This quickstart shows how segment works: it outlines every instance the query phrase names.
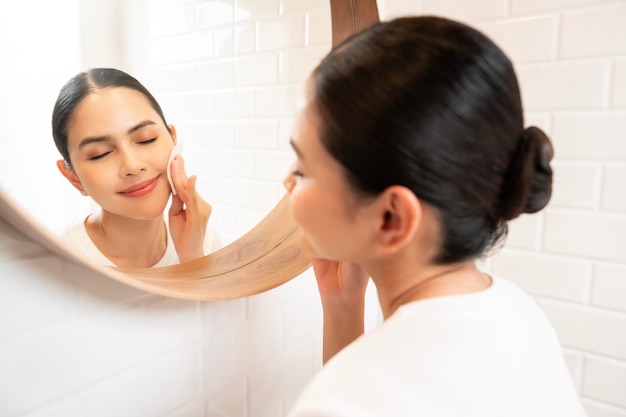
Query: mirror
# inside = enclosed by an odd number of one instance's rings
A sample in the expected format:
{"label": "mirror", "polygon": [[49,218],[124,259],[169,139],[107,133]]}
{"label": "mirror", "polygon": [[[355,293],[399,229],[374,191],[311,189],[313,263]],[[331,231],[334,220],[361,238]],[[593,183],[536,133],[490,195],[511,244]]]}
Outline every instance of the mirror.
{"label": "mirror", "polygon": [[[281,180],[291,162],[292,154],[287,142],[295,99],[307,74],[330,48],[330,8],[327,0],[317,0],[300,7],[284,1],[221,0],[217,1],[63,0],[52,5],[42,0],[29,5],[18,4],[11,6],[13,13],[0,17],[3,39],[14,39],[11,44],[3,42],[2,53],[12,65],[1,70],[2,111],[4,155],[0,161],[0,185],[21,205],[44,225],[57,232],[96,209],[90,198],[81,197],[59,174],[53,164],[60,156],[53,144],[50,129],[51,111],[59,89],[73,75],[86,68],[104,66],[118,67],[137,77],[158,98],[168,122],[176,126],[179,138],[185,143],[184,152],[189,173],[197,174],[200,194],[215,207],[211,221],[217,227],[225,243],[233,242],[260,221],[283,195]],[[31,8],[41,6],[42,14],[32,17]],[[39,186],[45,177],[45,187]]]}
{"label": "mirror", "polygon": [[[288,212],[280,181],[292,158],[286,139],[280,142],[277,138],[287,138],[295,99],[307,74],[329,49],[330,32],[325,14],[332,10],[333,44],[378,20],[376,1],[352,0],[314,2],[313,12],[291,3],[281,2],[280,13],[291,17],[285,22],[279,18],[278,1],[235,1],[187,2],[145,2],[137,0],[121,3],[102,0],[98,2],[82,2],[77,13],[75,2],[65,1],[46,6],[51,14],[41,13],[40,27],[51,27],[51,39],[25,35],[24,20],[16,17],[30,15],[26,6],[18,6],[15,17],[2,17],[3,39],[24,35],[25,45],[2,46],[10,56],[26,56],[33,59],[27,70],[19,67],[25,63],[17,59],[1,74],[2,86],[9,93],[3,100],[3,120],[9,127],[6,136],[16,150],[10,149],[2,162],[2,188],[0,210],[5,221],[57,253],[85,264],[102,274],[142,289],[173,297],[204,300],[242,297],[272,288],[296,276],[309,266],[309,260],[301,246],[301,234]],[[52,167],[58,158],[49,133],[50,110],[60,86],[81,67],[118,66],[137,76],[160,100],[169,121],[177,125],[179,137],[185,137],[186,155],[195,155],[199,165],[210,163],[206,184],[210,189],[199,188],[202,195],[214,205],[216,211],[230,199],[245,207],[246,203],[236,199],[248,198],[250,207],[244,214],[256,225],[242,237],[218,252],[186,264],[162,268],[118,270],[94,265],[66,248],[46,227],[45,223],[35,221],[20,206],[29,207],[29,199],[43,213],[50,215],[52,204],[41,204],[42,195],[61,203],[60,213],[64,215],[78,209],[70,201],[69,193],[75,193]],[[230,198],[219,195],[220,174],[240,174],[247,182]],[[120,18],[120,31],[104,31],[94,22],[114,22]],[[37,174],[15,186],[10,181],[31,169]],[[34,110],[40,111],[47,124],[30,129],[37,117]],[[202,138],[226,138],[207,150]],[[71,23],[81,22],[81,31],[75,26],[48,17],[60,14]],[[207,33],[185,30],[191,21],[197,27],[209,27]],[[295,47],[303,42],[306,47],[317,45],[312,55]],[[237,170],[238,161],[243,165],[253,160],[256,169]],[[112,38],[84,37],[88,33],[113,33]],[[294,28],[303,29],[301,38],[284,36]],[[68,192],[55,192],[53,184],[56,178]],[[139,27],[134,36],[123,37],[133,24]],[[147,32],[156,39],[147,47],[143,43]],[[232,192],[233,181],[221,183],[225,191]],[[199,47],[213,40],[213,49],[207,52]],[[264,218],[265,208],[277,201],[277,205]],[[25,92],[25,85],[35,85],[37,92]],[[60,64],[52,71],[42,71],[52,63]],[[206,111],[213,117],[207,121],[199,119]],[[104,50],[106,57],[94,56],[93,51]],[[103,64],[99,59],[116,61],[116,65]],[[114,46],[121,42],[126,46],[122,51]],[[238,153],[237,144],[248,145]],[[211,221],[224,221],[219,215]],[[60,50],[71,51],[60,57]],[[197,164],[189,162],[192,172]],[[44,94],[49,100],[37,99]],[[39,145],[42,137],[47,144]]]}

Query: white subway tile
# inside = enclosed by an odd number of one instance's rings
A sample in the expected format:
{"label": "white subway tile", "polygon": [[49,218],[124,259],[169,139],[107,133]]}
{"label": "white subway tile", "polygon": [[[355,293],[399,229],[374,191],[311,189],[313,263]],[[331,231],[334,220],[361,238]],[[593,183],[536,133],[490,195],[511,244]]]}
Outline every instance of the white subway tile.
{"label": "white subway tile", "polygon": [[552,138],[554,143],[555,155],[559,160],[568,159],[602,160],[615,161],[626,161],[626,112],[604,112],[600,113],[567,113],[554,115]]}
{"label": "white subway tile", "polygon": [[324,46],[320,47],[309,47],[301,49],[286,50],[280,52],[279,82],[283,83],[303,83],[309,76],[314,68],[318,65],[321,60],[329,51],[327,47]]}
{"label": "white subway tile", "polygon": [[511,7],[511,14],[523,14],[549,10],[554,11],[558,11],[576,6],[581,6],[610,3],[610,0],[512,0]]}
{"label": "white subway tile", "polygon": [[236,117],[241,118],[250,118],[255,116],[256,93],[254,88],[250,88],[248,89],[238,89],[236,92]]}
{"label": "white subway tile", "polygon": [[179,46],[178,39],[174,37],[169,37],[165,38],[161,38],[151,41],[149,45],[149,56],[150,64],[156,66],[175,63],[179,62]]}
{"label": "white subway tile", "polygon": [[571,58],[591,56],[599,56],[622,55],[626,54],[626,36],[624,36],[624,30],[626,19],[626,4],[619,4],[597,9],[590,9],[562,14],[561,22],[560,57],[565,58]]}
{"label": "white subway tile", "polygon": [[236,111],[236,98],[235,93],[231,90],[223,90],[215,93],[215,107],[216,105],[215,116],[218,118],[234,118]]}
{"label": "white subway tile", "polygon": [[626,417],[626,409],[594,400],[583,398],[582,397],[581,401],[589,417]]}
{"label": "white subway tile", "polygon": [[615,63],[614,83],[613,87],[612,104],[617,107],[626,107],[626,60],[620,60]]}
{"label": "white subway tile", "polygon": [[[195,174],[203,177],[215,175],[216,171],[216,161],[215,150],[207,148],[206,146],[196,145],[184,145],[183,154],[186,171],[189,175]],[[202,181],[198,181],[197,187],[200,187]]]}
{"label": "white subway tile", "polygon": [[601,307],[611,308],[626,311],[626,265],[611,264],[605,263],[597,263],[595,268],[594,281],[592,292],[592,304]]}
{"label": "white subway tile", "polygon": [[583,354],[574,350],[564,349],[563,356],[564,360],[569,371],[576,388],[579,395],[581,391],[583,359]]}
{"label": "white subway tile", "polygon": [[256,46],[255,25],[252,23],[249,24],[239,25],[235,27],[235,37],[236,51],[238,55],[251,54],[255,52]]}
{"label": "white subway tile", "polygon": [[205,392],[209,395],[214,395],[225,386],[238,382],[258,363],[263,363],[279,354],[281,350],[281,329],[280,316],[278,312],[270,312],[246,319],[235,319],[223,317],[214,318],[205,314],[205,318],[209,317],[209,320],[205,320],[204,335],[203,360],[202,369]]}
{"label": "white subway tile", "polygon": [[626,407],[626,396],[624,396],[626,384],[626,362],[611,360],[607,360],[600,358],[594,358],[587,357],[585,365],[585,379],[583,387],[583,395],[596,399],[605,401],[622,407]]}
{"label": "white subway tile", "polygon": [[237,121],[237,146],[241,149],[251,150],[270,149],[276,149],[277,145],[277,123],[273,120],[256,120],[252,121]]}
{"label": "white subway tile", "polygon": [[234,19],[234,0],[220,0],[218,1],[209,1],[197,4],[196,9],[196,15],[198,28],[202,28],[213,27],[233,23]]}
{"label": "white subway tile", "polygon": [[235,147],[235,123],[231,121],[213,121],[207,122],[198,123],[197,128],[197,137],[196,139],[197,143],[214,148],[230,148]]}
{"label": "white subway tile", "polygon": [[235,51],[235,38],[234,29],[231,27],[220,27],[215,29],[215,55],[220,58],[224,57],[228,57],[234,55]]}
{"label": "white subway tile", "polygon": [[495,23],[484,24],[477,27],[493,40],[505,53],[513,61],[517,63],[540,61],[550,61],[553,55],[553,42],[557,35],[555,31],[555,25],[556,17],[551,15],[514,20],[507,20]]}
{"label": "white subway tile", "polygon": [[155,360],[109,379],[90,388],[81,394],[85,410],[85,417],[104,417],[128,415],[137,416],[157,416],[177,409],[189,402],[199,394],[200,378],[200,351],[199,344],[197,343],[183,349],[179,349]]}
{"label": "white subway tile", "polygon": [[623,238],[626,234],[626,216],[597,213],[572,212],[548,210],[545,221],[545,249],[552,252],[583,256],[609,260],[626,261],[626,243]]}
{"label": "white subway tile", "polygon": [[237,21],[252,19],[257,19],[278,16],[279,10],[279,0],[237,0],[236,4],[235,13]]}
{"label": "white subway tile", "polygon": [[233,87],[235,80],[235,60],[225,59],[224,60],[212,61],[206,64],[198,65],[196,73],[192,75],[188,82],[193,85],[188,90],[196,91],[204,89],[212,89]]}
{"label": "white subway tile", "polygon": [[258,153],[257,160],[257,179],[265,180],[282,181],[285,176],[288,172],[289,167],[293,164],[293,157],[291,153],[281,152],[273,152],[271,153],[264,152]]}
{"label": "white subway tile", "polygon": [[238,151],[236,158],[236,168],[237,178],[252,179],[256,178],[257,165],[256,158],[256,152]]}
{"label": "white subway tile", "polygon": [[162,30],[164,35],[167,36],[189,32],[195,30],[195,10],[193,6],[170,11],[163,25]]}
{"label": "white subway tile", "polygon": [[263,87],[259,87],[257,91],[257,107],[256,114],[262,117],[269,117],[273,116],[282,117],[292,117],[295,112],[295,104],[302,91],[301,85],[278,85],[280,86]]}
{"label": "white subway tile", "polygon": [[322,330],[323,316],[319,296],[310,297],[310,296],[297,297],[290,303],[283,306],[283,340],[284,346],[289,347],[308,341],[316,333]]}
{"label": "white subway tile", "polygon": [[525,249],[532,249],[536,248],[539,234],[539,222],[541,214],[530,215],[525,214],[509,222],[509,232],[506,238],[506,247]]}
{"label": "white subway tile", "polygon": [[531,294],[550,297],[582,303],[586,300],[591,273],[591,262],[574,259],[550,256],[539,253],[533,253],[504,250],[493,258],[492,268],[495,274],[516,283],[523,289]]}
{"label": "white subway tile", "polygon": [[291,12],[317,8],[328,6],[328,0],[281,0],[282,12],[285,13],[289,13]]}
{"label": "white subway tile", "polygon": [[[254,227],[258,224],[260,220],[259,216],[260,210],[256,209],[252,209],[243,207],[236,207],[237,221],[237,228],[236,233],[237,237],[243,235],[247,233]],[[264,211],[265,215],[268,211]]]}
{"label": "white subway tile", "polygon": [[386,0],[378,5],[381,20],[390,20],[394,18],[409,15],[414,15],[419,12],[419,8],[420,0]]}
{"label": "white subway tile", "polygon": [[14,414],[72,393],[83,387],[108,378],[139,363],[154,359],[155,352],[172,349],[167,339],[168,333],[177,329],[169,329],[160,340],[165,342],[165,347],[148,345],[156,339],[150,337],[150,329],[145,326],[156,328],[158,324],[150,321],[146,311],[136,306],[118,305],[102,313],[48,327],[5,340],[0,346],[0,367],[5,375],[19,376],[8,380],[0,379],[0,390],[3,400],[3,410],[8,414]]}
{"label": "white subway tile", "polygon": [[231,206],[236,204],[236,188],[237,181],[230,178],[212,178],[206,181],[206,187],[199,190],[198,191],[202,196],[213,204],[231,205]]}
{"label": "white subway tile", "polygon": [[180,96],[182,97],[178,106],[176,106],[184,112],[181,117],[201,119],[210,117],[216,114],[216,110],[220,108],[216,104],[216,96],[218,95],[211,92],[206,93],[194,94]]}
{"label": "white subway tile", "polygon": [[331,20],[330,7],[319,10],[311,11],[306,15],[308,16],[307,35],[308,45],[328,44],[329,50],[332,38],[332,24]]}
{"label": "white subway tile", "polygon": [[563,62],[520,66],[517,71],[524,104],[527,110],[582,108],[586,107],[597,108],[602,107],[604,96],[604,87],[606,75],[606,63],[601,61],[577,61],[575,62]]}
{"label": "white subway tile", "polygon": [[468,22],[477,20],[501,18],[504,17],[504,2],[500,0],[474,0],[470,2],[463,2],[452,0],[421,0],[422,13],[439,15],[454,19]]}
{"label": "white subway tile", "polygon": [[258,46],[260,51],[274,50],[284,48],[302,46],[305,44],[305,22],[304,15],[298,14],[293,15],[286,15],[282,16],[278,19],[270,20],[263,20],[258,23]]}
{"label": "white subway tile", "polygon": [[180,40],[180,59],[183,61],[190,61],[210,58],[214,56],[215,52],[214,44],[215,42],[215,35],[213,31],[204,31],[202,32],[194,33],[183,36]]}
{"label": "white subway tile", "polygon": [[253,316],[261,313],[265,311],[279,311],[294,299],[306,296],[311,296],[319,299],[315,278],[312,273],[312,269],[307,269],[305,272],[284,284],[264,293],[253,296],[248,298],[249,308],[249,314]]}
{"label": "white subway tile", "polygon": [[252,369],[249,376],[250,384],[259,388],[249,394],[249,417],[270,417],[282,415],[281,410],[285,412],[289,410],[309,380],[312,374],[310,359],[312,354],[310,343],[302,343],[287,350],[280,355]]}
{"label": "white subway tile", "polygon": [[561,163],[556,161],[551,164],[554,170],[553,187],[553,193],[551,199],[551,206],[556,207],[591,208],[594,206],[595,197],[599,187],[598,182],[600,175],[601,168],[599,164],[569,163]]}
{"label": "white subway tile", "polygon": [[83,407],[80,399],[77,395],[64,399],[60,401],[49,404],[30,412],[20,414],[20,417],[57,417],[61,416],[66,417],[84,417]]}
{"label": "white subway tile", "polygon": [[240,180],[237,185],[237,202],[238,206],[269,212],[275,205],[277,201],[275,197],[276,187],[275,183],[270,183]]}
{"label": "white subway tile", "polygon": [[626,325],[626,315],[622,314],[563,303],[542,300],[538,302],[554,326],[561,342],[565,346],[575,349],[579,349],[598,354],[611,356],[615,358],[626,359],[626,335],[623,331]]}
{"label": "white subway tile", "polygon": [[[46,326],[52,323],[71,319],[75,314],[77,299],[76,286],[73,279],[68,276],[63,260],[55,256],[49,255],[44,258],[15,260],[2,262],[2,292],[4,300],[0,305],[0,338],[9,335]],[[44,304],[41,300],[47,300]]]}
{"label": "white subway tile", "polygon": [[626,213],[626,165],[608,165],[605,167],[604,184],[602,192],[602,200],[601,207],[610,210],[619,210]]}
{"label": "white subway tile", "polygon": [[247,57],[238,57],[236,61],[236,82],[237,86],[255,86],[260,85],[273,84],[278,81],[278,54],[257,54]]}
{"label": "white subway tile", "polygon": [[236,154],[235,150],[217,150],[216,153],[216,175],[224,177],[228,177],[232,178],[235,177]]}
{"label": "white subway tile", "polygon": [[[246,415],[246,380],[243,378],[231,384],[219,384],[219,389],[216,391],[204,396],[204,416],[227,417],[238,417]],[[212,378],[209,375],[204,377]]]}
{"label": "white subway tile", "polygon": [[173,411],[161,416],[165,417],[204,417],[203,413],[202,408],[203,403],[201,397],[195,397],[189,402],[179,407]]}

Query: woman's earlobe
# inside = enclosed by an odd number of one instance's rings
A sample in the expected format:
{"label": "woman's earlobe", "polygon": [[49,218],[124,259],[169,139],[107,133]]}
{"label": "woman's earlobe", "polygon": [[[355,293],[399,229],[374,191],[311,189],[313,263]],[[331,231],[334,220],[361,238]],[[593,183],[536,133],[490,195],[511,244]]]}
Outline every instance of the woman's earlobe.
{"label": "woman's earlobe", "polygon": [[58,169],[65,178],[84,196],[88,196],[88,193],[84,189],[78,177],[75,172],[68,163],[64,160],[58,160],[56,164]]}

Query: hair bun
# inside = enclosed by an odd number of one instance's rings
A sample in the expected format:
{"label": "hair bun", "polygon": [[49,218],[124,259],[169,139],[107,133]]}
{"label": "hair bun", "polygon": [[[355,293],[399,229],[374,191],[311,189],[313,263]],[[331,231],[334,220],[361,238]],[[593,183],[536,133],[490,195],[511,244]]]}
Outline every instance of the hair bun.
{"label": "hair bun", "polygon": [[552,171],[550,164],[553,157],[553,148],[549,138],[541,129],[532,126],[525,129],[520,138],[518,146],[512,157],[510,168],[504,182],[499,201],[495,213],[499,220],[511,220],[523,213],[535,213],[544,208],[550,200],[552,188]]}

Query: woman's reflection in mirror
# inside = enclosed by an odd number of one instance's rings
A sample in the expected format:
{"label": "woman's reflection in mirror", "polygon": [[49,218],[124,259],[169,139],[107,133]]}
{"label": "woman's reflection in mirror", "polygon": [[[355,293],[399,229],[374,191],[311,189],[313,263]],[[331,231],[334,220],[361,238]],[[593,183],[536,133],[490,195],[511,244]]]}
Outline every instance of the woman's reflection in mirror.
{"label": "woman's reflection in mirror", "polygon": [[[95,68],[75,75],[61,89],[53,110],[52,127],[54,141],[63,159],[57,161],[58,170],[81,194],[91,197],[100,207],[99,211],[78,220],[63,233],[63,238],[72,246],[99,264],[123,267],[142,267],[165,266],[193,260],[220,248],[221,241],[215,230],[208,223],[212,208],[196,191],[196,176],[187,176],[182,156],[176,156],[170,166],[173,183],[177,192],[174,196],[167,176],[167,167],[171,152],[178,140],[174,126],[167,123],[160,105],[149,91],[134,77],[120,70],[109,68]],[[169,210],[165,213],[171,194],[172,200]]]}

